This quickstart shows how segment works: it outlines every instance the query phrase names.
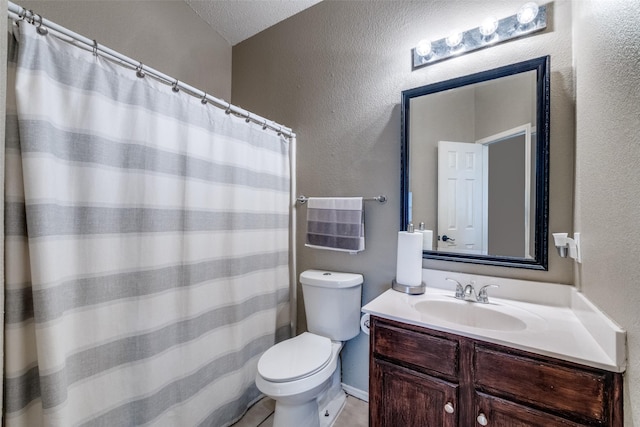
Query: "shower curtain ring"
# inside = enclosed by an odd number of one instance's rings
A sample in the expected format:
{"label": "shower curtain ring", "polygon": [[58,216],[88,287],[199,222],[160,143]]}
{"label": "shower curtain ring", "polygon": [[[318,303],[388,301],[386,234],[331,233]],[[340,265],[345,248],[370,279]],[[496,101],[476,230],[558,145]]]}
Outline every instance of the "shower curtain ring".
{"label": "shower curtain ring", "polygon": [[201,100],[202,105],[203,104],[207,104],[207,102],[208,102],[206,98],[207,98],[207,93],[205,92]]}
{"label": "shower curtain ring", "polygon": [[23,8],[22,7],[18,15],[19,20],[24,21],[27,15],[27,10]]}
{"label": "shower curtain ring", "polygon": [[230,113],[231,115],[231,104],[229,103],[225,111],[225,114],[229,115]]}
{"label": "shower curtain ring", "polygon": [[176,79],[172,86],[172,91],[176,93],[180,90],[178,86],[179,81]]}
{"label": "shower curtain ring", "polygon": [[34,14],[33,10],[27,10],[27,12],[25,16],[26,17],[26,21],[30,24],[34,24],[35,12]]}
{"label": "shower curtain ring", "polygon": [[34,21],[36,20],[36,16],[38,17],[38,25],[36,29],[37,33],[44,36],[48,34],[48,32],[47,28],[42,26],[43,24],[43,18],[41,15],[35,15],[34,17]]}
{"label": "shower curtain ring", "polygon": [[136,68],[136,76],[140,78],[144,78],[146,74],[145,73],[143,69],[143,64],[140,62],[138,66]]}
{"label": "shower curtain ring", "polygon": [[94,38],[93,40],[93,48],[92,46],[93,55],[97,57],[98,55],[98,43]]}
{"label": "shower curtain ring", "polygon": [[251,122],[250,113],[247,113],[247,115],[245,119],[246,124],[247,123],[250,123]]}
{"label": "shower curtain ring", "polygon": [[267,129],[267,122],[265,118],[264,123],[262,129],[265,130]]}

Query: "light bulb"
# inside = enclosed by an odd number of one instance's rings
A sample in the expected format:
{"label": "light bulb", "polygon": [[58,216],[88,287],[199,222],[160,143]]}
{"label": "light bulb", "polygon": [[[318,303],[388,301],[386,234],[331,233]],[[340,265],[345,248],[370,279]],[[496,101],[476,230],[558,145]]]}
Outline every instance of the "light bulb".
{"label": "light bulb", "polygon": [[492,35],[497,30],[498,26],[498,20],[493,16],[489,16],[484,20],[479,28],[480,33],[484,36],[486,37]]}
{"label": "light bulb", "polygon": [[430,41],[424,39],[419,41],[415,49],[417,54],[422,57],[425,57],[431,54],[432,50],[432,46]]}
{"label": "light bulb", "polygon": [[539,10],[539,6],[534,2],[530,2],[523,5],[519,10],[517,14],[517,19],[520,24],[525,25],[531,23],[535,19],[537,15]]}
{"label": "light bulb", "polygon": [[453,48],[461,44],[463,38],[463,34],[462,32],[458,32],[456,31],[449,35],[446,39],[446,43],[449,47]]}

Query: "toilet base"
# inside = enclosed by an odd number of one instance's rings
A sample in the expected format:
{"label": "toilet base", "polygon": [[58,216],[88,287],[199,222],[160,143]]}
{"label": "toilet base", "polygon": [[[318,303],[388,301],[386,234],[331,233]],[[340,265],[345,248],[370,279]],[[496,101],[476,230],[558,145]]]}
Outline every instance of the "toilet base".
{"label": "toilet base", "polygon": [[288,404],[280,402],[276,402],[276,410],[274,414],[273,427],[331,427],[343,409],[346,403],[346,394],[341,388],[323,407],[319,408],[318,404],[318,400],[315,399],[304,404]]}
{"label": "toilet base", "polygon": [[291,427],[295,426],[306,427],[320,427],[319,416],[317,401],[314,399],[303,404],[289,404],[281,402],[276,402],[276,408],[274,416],[273,426]]}
{"label": "toilet base", "polygon": [[[273,427],[330,427],[342,408],[345,398],[336,405],[332,404],[334,400],[344,394],[341,385],[341,367],[339,354],[343,344],[335,341],[332,345],[332,354],[330,363],[317,373],[309,377],[287,383],[276,383],[265,380],[259,373],[256,377],[256,384],[259,390],[276,401]],[[329,416],[325,418],[326,411],[330,405]]]}
{"label": "toilet base", "polygon": [[328,427],[332,426],[334,421],[342,410],[346,402],[346,394],[342,388],[341,379],[341,359],[338,358],[337,363],[337,367],[333,374],[328,388],[318,396],[317,401],[319,411],[320,427]]}
{"label": "toilet base", "polygon": [[316,397],[309,401],[301,404],[299,400],[286,400],[285,402],[276,400],[276,405],[274,417],[273,427],[331,427],[342,410],[346,402],[346,394],[342,388],[341,383],[341,362],[338,357],[336,368],[331,377],[322,385],[320,390],[312,392]]}
{"label": "toilet base", "polygon": [[337,418],[344,408],[346,404],[346,394],[341,388],[339,391],[328,404],[320,409],[319,415],[319,419],[320,427],[331,427],[334,423]]}

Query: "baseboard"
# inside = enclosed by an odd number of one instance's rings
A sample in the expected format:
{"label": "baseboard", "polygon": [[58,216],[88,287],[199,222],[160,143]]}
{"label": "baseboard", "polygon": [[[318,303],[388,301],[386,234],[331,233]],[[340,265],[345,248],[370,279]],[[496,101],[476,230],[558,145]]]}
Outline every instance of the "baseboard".
{"label": "baseboard", "polygon": [[357,398],[366,402],[370,401],[369,400],[369,393],[346,384],[342,383],[342,387],[343,389],[347,394]]}

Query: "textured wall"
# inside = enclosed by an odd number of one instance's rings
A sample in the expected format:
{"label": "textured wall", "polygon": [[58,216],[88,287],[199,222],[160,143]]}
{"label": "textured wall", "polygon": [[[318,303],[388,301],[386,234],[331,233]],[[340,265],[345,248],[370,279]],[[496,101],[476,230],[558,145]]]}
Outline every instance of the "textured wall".
{"label": "textured wall", "polygon": [[219,98],[231,100],[231,46],[217,33],[213,30],[183,1],[122,1],[26,0],[16,2],[26,9],[30,9],[50,20],[108,47]]}
{"label": "textured wall", "polygon": [[[475,142],[476,111],[475,106],[475,96],[476,90],[472,88],[465,88],[460,90],[441,92],[411,99],[410,108],[410,162],[411,178],[409,182],[409,189],[412,193],[411,220],[417,227],[421,222],[425,222],[425,229],[433,231],[437,236],[438,203],[438,141],[465,142]],[[438,242],[434,240],[432,247],[436,248]]]}
{"label": "textured wall", "polygon": [[536,127],[536,80],[537,74],[534,70],[529,72],[503,78],[496,82],[487,83],[478,87],[475,98],[476,122],[475,136],[477,140],[489,137],[528,123]]}
{"label": "textured wall", "polygon": [[[305,207],[298,208],[298,270],[317,268],[362,272],[365,277],[363,303],[368,302],[390,287],[395,271],[397,233],[400,222],[400,94],[403,90],[550,54],[552,67],[551,170],[550,230],[555,232],[572,230],[574,134],[573,77],[571,58],[571,2],[559,0],[550,3],[549,25],[546,32],[456,58],[412,72],[409,51],[422,38],[441,38],[455,27],[463,29],[477,27],[480,18],[491,12],[499,17],[511,15],[523,4],[520,0],[335,1],[325,0],[309,9],[233,47],[233,102],[293,128],[298,133],[298,193],[312,196],[387,195],[390,201],[385,205],[368,202],[366,217],[366,252],[353,256],[310,249],[303,247]],[[507,277],[573,283],[572,263],[556,256],[554,250],[550,255],[548,272],[425,260],[424,267]],[[343,382],[363,390],[368,390],[368,338],[362,334],[347,344],[343,354]],[[300,328],[304,328],[304,310],[299,306]]]}
{"label": "textured wall", "polygon": [[638,224],[640,217],[640,29],[636,17],[640,15],[640,3],[636,0],[611,0],[607,1],[582,0],[574,2],[575,11],[576,113],[576,207],[575,230],[581,231],[583,264],[577,268],[577,282],[587,296],[628,331],[628,369],[625,376],[625,427],[640,426],[640,228]]}

